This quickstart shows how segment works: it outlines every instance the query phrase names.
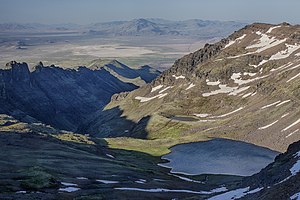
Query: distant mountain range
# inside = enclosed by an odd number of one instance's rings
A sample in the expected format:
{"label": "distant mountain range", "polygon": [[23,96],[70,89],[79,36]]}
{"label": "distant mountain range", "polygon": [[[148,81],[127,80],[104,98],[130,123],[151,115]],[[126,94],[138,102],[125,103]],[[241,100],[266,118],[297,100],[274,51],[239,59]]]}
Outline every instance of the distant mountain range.
{"label": "distant mountain range", "polygon": [[62,32],[75,31],[90,35],[113,36],[186,36],[207,38],[218,37],[222,37],[229,34],[235,30],[240,28],[247,24],[233,21],[215,21],[195,19],[182,21],[172,21],[161,19],[135,19],[130,21],[118,21],[99,23],[88,25],[62,24],[55,25],[33,24],[16,24],[12,23],[0,24],[0,32],[45,32],[49,31]]}

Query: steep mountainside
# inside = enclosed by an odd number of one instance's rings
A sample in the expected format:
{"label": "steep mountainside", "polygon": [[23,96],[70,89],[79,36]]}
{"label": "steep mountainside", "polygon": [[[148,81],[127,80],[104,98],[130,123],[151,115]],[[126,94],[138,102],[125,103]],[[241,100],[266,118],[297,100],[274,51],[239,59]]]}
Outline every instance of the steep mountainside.
{"label": "steep mountainside", "polygon": [[[99,113],[90,121],[83,126],[81,130],[103,137],[128,136],[140,138],[156,139],[167,138],[171,141],[175,138],[180,138],[180,142],[184,142],[186,137],[195,142],[199,136],[214,137],[223,137],[241,140],[280,151],[286,150],[289,144],[299,140],[300,118],[299,102],[300,96],[299,82],[300,56],[300,26],[294,26],[284,23],[276,26],[268,24],[255,24],[249,25],[217,43],[204,45],[205,47],[176,61],[174,65],[149,84],[129,93],[125,93],[112,97],[113,101],[106,107],[104,112]],[[114,126],[116,122],[118,126]]]}
{"label": "steep mountainside", "polygon": [[[118,93],[126,91],[130,91],[139,87],[129,82],[133,81],[122,81],[104,68],[95,69],[91,69],[84,67],[80,67],[76,70],[64,69],[54,66],[45,66],[41,63],[35,67],[34,71],[30,72],[26,63],[18,63],[14,61],[7,64],[5,69],[0,70],[0,113],[8,114],[20,120],[28,122],[39,121],[66,130],[76,130],[79,124],[85,121],[93,113],[101,109],[109,102],[112,95]],[[128,80],[141,77],[147,71],[135,72],[136,77],[128,77]],[[156,77],[157,74],[153,74],[146,77],[148,81]],[[135,71],[126,66],[126,70]],[[109,66],[118,68],[110,63]],[[125,66],[119,62],[119,65]]]}

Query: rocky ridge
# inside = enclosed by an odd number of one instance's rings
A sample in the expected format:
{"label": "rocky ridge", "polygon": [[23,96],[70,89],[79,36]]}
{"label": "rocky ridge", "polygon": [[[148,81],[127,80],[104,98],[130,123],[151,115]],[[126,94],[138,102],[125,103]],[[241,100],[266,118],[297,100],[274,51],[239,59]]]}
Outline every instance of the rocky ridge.
{"label": "rocky ridge", "polygon": [[[110,100],[112,95],[118,93],[126,91],[130,91],[139,87],[133,83],[133,78],[138,78],[143,85],[143,74],[147,75],[147,70],[151,70],[150,66],[145,70],[141,69],[140,71],[132,69],[118,62],[118,64],[126,67],[125,71],[130,71],[134,76],[127,78],[125,82],[119,79],[122,74],[116,77],[117,73],[113,74],[102,66],[97,69],[92,69],[84,67],[79,67],[76,69],[63,69],[53,65],[49,66],[45,66],[41,63],[35,66],[34,70],[30,72],[27,63],[19,63],[12,61],[6,65],[5,69],[0,69],[0,100],[1,104],[0,113],[8,114],[26,122],[33,122],[40,121],[58,128],[66,130],[76,130],[79,124],[87,120],[90,115],[95,112],[102,109]],[[146,81],[150,80],[158,75],[158,71],[151,75],[149,71]],[[111,63],[108,65],[112,68],[118,68]]]}
{"label": "rocky ridge", "polygon": [[[182,138],[192,135],[204,135],[210,137],[222,137],[240,140],[263,146],[279,151],[285,151],[290,143],[300,140],[298,132],[299,124],[299,86],[300,42],[299,38],[300,30],[298,25],[294,26],[285,23],[277,25],[257,24],[249,25],[217,43],[212,45],[208,44],[202,49],[177,60],[171,68],[163,73],[156,79],[150,83],[126,95],[122,94],[122,98],[114,97],[112,102],[105,108],[106,112],[95,115],[86,131],[101,137],[128,136],[149,139],[169,138],[168,134],[169,124],[177,124],[177,136]],[[110,114],[110,120],[124,125],[122,130],[115,131],[111,125],[102,118],[105,114],[116,108],[120,109],[122,114],[118,115]],[[147,116],[149,120],[145,129],[138,128],[140,120]],[[186,118],[184,120],[178,120],[177,116]],[[129,127],[127,120],[133,121]]]}

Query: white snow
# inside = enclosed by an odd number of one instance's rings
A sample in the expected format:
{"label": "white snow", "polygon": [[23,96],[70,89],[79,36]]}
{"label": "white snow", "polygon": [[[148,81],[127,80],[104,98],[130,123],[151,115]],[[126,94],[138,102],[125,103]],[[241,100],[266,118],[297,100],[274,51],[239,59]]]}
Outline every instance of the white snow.
{"label": "white snow", "polygon": [[249,86],[245,86],[247,87],[242,87],[234,90],[227,95],[231,95],[230,96],[232,95],[235,96],[244,91],[249,89],[251,87]]}
{"label": "white snow", "polygon": [[206,97],[222,93],[228,93],[232,92],[238,88],[239,87],[229,87],[225,84],[226,85],[220,84],[218,85],[220,89],[206,93],[203,93],[202,96]]}
{"label": "white snow", "polygon": [[271,33],[272,31],[273,30],[277,28],[280,28],[282,26],[272,26],[274,27],[270,27],[268,31],[265,33]]}
{"label": "white snow", "polygon": [[115,157],[114,156],[110,154],[106,154],[106,156],[107,156],[114,159]]}
{"label": "white snow", "polygon": [[26,194],[28,192],[26,191],[17,191],[16,194]]}
{"label": "white snow", "polygon": [[252,95],[254,93],[251,92],[249,93],[248,93],[242,96],[242,98],[246,98]]}
{"label": "white snow", "polygon": [[100,180],[100,179],[95,181],[100,182],[106,184],[115,184],[120,182],[118,181],[104,180]]}
{"label": "white snow", "polygon": [[270,127],[278,122],[278,120],[275,121],[265,126],[258,128],[260,130],[266,129]]}
{"label": "white snow", "polygon": [[199,194],[211,194],[219,192],[227,191],[227,188],[223,187],[221,188],[217,188],[210,191],[201,191],[183,190],[170,189],[158,188],[149,189],[135,188],[131,188],[124,187],[120,188],[115,188],[113,189],[120,190],[137,191],[143,192],[158,193],[164,192],[169,193],[182,193]]}
{"label": "white snow", "polygon": [[204,184],[204,182],[195,180],[185,177],[173,174],[170,174],[182,180],[189,182],[199,183]]}
{"label": "white snow", "polygon": [[67,186],[78,186],[78,185],[73,183],[61,182],[62,185]]}
{"label": "white snow", "polygon": [[76,177],[76,179],[81,180],[88,180],[88,178],[84,177]]}
{"label": "white snow", "polygon": [[257,65],[258,66],[256,67],[261,66],[269,61],[270,60],[263,60]]}
{"label": "white snow", "polygon": [[252,96],[254,96],[258,93],[256,92],[251,95]]}
{"label": "white snow", "polygon": [[287,127],[282,130],[281,132],[285,131],[289,129],[300,122],[300,119],[299,119]]}
{"label": "white snow", "polygon": [[268,76],[255,77],[257,78],[243,80],[242,78],[241,80],[241,76],[242,74],[240,73],[233,73],[231,77],[231,78],[234,82],[235,83],[239,85],[247,84],[260,79],[265,78]]}
{"label": "white snow", "polygon": [[292,167],[290,170],[290,171],[293,177],[294,176],[298,173],[299,173],[300,169],[300,160],[297,160],[297,161]]}
{"label": "white snow", "polygon": [[252,194],[258,192],[264,188],[257,188],[253,190],[249,191],[250,187],[246,187],[248,188],[242,188],[230,191],[213,197],[212,197],[207,200],[229,200],[238,199],[243,197],[247,195],[248,194]]}
{"label": "white snow", "polygon": [[287,81],[287,83],[295,79],[300,76],[300,73],[298,73],[298,74],[294,76]]}
{"label": "white snow", "polygon": [[266,105],[260,108],[263,109],[264,109],[275,105],[281,102],[282,101],[276,101],[276,102]]}
{"label": "white snow", "polygon": [[147,102],[156,98],[162,98],[168,94],[169,93],[165,93],[163,94],[159,94],[155,96],[151,97],[142,97],[138,96],[134,98],[137,100],[140,100],[140,102]]}
{"label": "white snow", "polygon": [[237,112],[245,108],[243,107],[241,107],[233,111],[222,115],[209,117],[210,118],[220,118],[228,116]]}
{"label": "white snow", "polygon": [[172,75],[172,78],[173,76],[176,80],[179,79],[185,79],[185,76],[181,75],[180,76]]}
{"label": "white snow", "polygon": [[258,42],[258,43],[248,46],[245,48],[248,49],[256,48],[258,49],[254,52],[251,53],[259,53],[273,47],[278,45],[286,41],[288,39],[285,39],[279,40],[274,37],[271,37],[258,31],[257,30],[256,34],[261,36],[261,37]]}
{"label": "white snow", "polygon": [[140,180],[135,181],[135,183],[144,184],[146,183],[146,180],[142,179],[138,179]]}
{"label": "white snow", "polygon": [[280,103],[276,105],[276,107],[280,106],[291,101],[292,100],[287,100],[283,101]]}
{"label": "white snow", "polygon": [[194,87],[196,85],[192,83],[184,90],[188,90]]}
{"label": "white snow", "polygon": [[198,117],[203,118],[207,117],[212,114],[202,113],[204,114],[192,114]]}
{"label": "white snow", "polygon": [[289,115],[289,113],[285,113],[285,114],[280,117],[283,118]]}
{"label": "white snow", "polygon": [[208,80],[210,79],[206,79],[206,84],[212,86],[219,85],[220,83],[220,81],[212,82]]}
{"label": "white snow", "polygon": [[300,47],[300,45],[297,44],[293,45],[285,44],[287,48],[288,49],[286,49],[275,54],[271,56],[270,60],[277,60],[286,58],[290,56],[293,52],[297,51]]}
{"label": "white snow", "polygon": [[242,35],[241,37],[237,38],[234,40],[229,42],[224,48],[226,48],[232,45],[237,42],[239,42],[246,37],[246,34]]}
{"label": "white snow", "polygon": [[158,98],[160,99],[166,96],[168,93],[163,93],[165,94],[161,94]]}
{"label": "white snow", "polygon": [[160,91],[159,90],[159,94],[160,94],[171,88],[173,88],[173,86],[167,86],[167,87],[163,89]]}
{"label": "white snow", "polygon": [[164,85],[159,85],[157,86],[152,88],[151,92],[154,92],[162,88],[163,86]]}
{"label": "white snow", "polygon": [[247,75],[251,77],[255,76],[257,73],[244,72],[243,75],[246,76]]}
{"label": "white snow", "polygon": [[300,192],[299,192],[295,194],[290,197],[291,200],[300,200]]}
{"label": "white snow", "polygon": [[271,69],[270,71],[272,72],[280,70],[285,69],[289,67],[295,63],[288,62],[290,63],[288,63],[283,65],[277,68]]}
{"label": "white snow", "polygon": [[291,136],[299,131],[299,129],[296,130],[286,136],[286,138],[290,137]]}
{"label": "white snow", "polygon": [[60,188],[59,191],[64,192],[74,192],[80,190],[80,188],[74,187],[69,187],[65,188]]}

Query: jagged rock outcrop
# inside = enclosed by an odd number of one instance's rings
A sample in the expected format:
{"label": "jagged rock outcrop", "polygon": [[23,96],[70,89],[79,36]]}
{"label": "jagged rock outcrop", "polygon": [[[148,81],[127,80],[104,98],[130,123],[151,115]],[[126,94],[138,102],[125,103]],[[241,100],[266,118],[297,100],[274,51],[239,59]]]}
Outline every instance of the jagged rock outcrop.
{"label": "jagged rock outcrop", "polygon": [[[132,90],[137,88],[135,84],[123,82],[104,68],[94,69],[93,70],[85,67],[80,67],[76,70],[70,69],[63,69],[53,65],[49,66],[44,66],[41,62],[37,64],[31,73],[26,63],[19,63],[12,61],[6,65],[5,69],[0,69],[0,113],[9,114],[20,120],[35,119],[58,128],[68,130],[76,130],[79,124],[83,123],[90,116],[95,112],[101,110],[110,100],[113,94]],[[148,77],[153,78],[156,76],[152,74]],[[126,66],[128,70],[135,71]],[[124,65],[118,62],[117,64]]]}

